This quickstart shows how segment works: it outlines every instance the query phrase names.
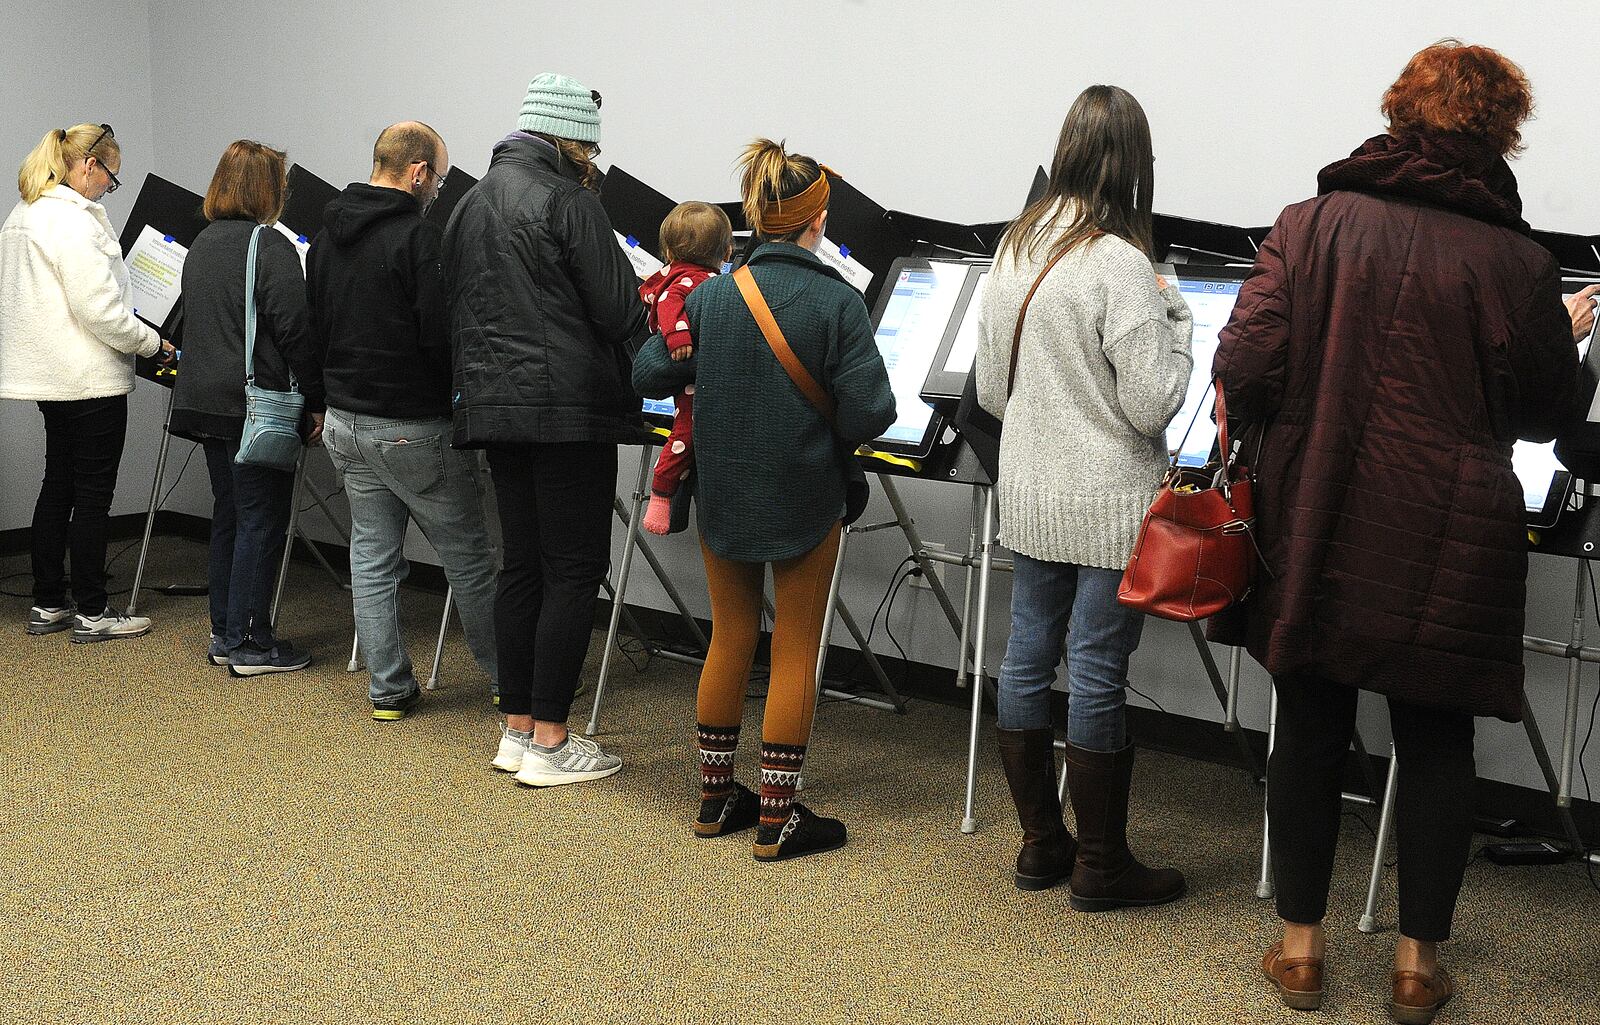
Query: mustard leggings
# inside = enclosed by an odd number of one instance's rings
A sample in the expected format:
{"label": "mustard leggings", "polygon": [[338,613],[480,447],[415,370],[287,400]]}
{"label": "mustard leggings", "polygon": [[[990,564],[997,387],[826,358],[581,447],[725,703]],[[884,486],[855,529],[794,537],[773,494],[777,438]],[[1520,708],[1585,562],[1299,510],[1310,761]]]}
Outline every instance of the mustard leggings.
{"label": "mustard leggings", "polygon": [[[837,523],[820,544],[804,556],[772,563],[775,586],[775,618],[771,644],[771,672],[761,737],[765,743],[804,746],[808,741],[816,698],[815,671],[830,585],[842,531]],[[724,560],[702,545],[712,609],[712,638],[698,688],[697,713],[701,725],[736,729],[742,720],[744,698],[760,632],[765,564]]]}

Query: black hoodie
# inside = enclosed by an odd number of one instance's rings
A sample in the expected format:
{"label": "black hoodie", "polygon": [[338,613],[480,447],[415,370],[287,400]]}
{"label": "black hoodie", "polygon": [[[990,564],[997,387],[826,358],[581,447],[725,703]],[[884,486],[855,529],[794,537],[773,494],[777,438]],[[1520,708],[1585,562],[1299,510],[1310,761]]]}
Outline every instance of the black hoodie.
{"label": "black hoodie", "polygon": [[341,411],[400,419],[449,418],[451,411],[451,354],[440,267],[441,235],[438,228],[424,220],[416,199],[397,189],[353,182],[325,208],[324,227],[311,246],[307,263],[307,285],[312,334],[324,352],[324,380],[328,406]]}

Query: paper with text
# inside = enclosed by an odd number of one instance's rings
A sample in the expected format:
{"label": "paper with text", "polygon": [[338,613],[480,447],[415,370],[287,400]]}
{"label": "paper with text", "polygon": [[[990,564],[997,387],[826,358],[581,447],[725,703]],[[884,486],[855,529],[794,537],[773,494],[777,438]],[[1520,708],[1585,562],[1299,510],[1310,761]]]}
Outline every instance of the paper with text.
{"label": "paper with text", "polygon": [[848,250],[823,237],[819,241],[816,254],[824,263],[840,272],[848,283],[864,294],[874,278],[873,272],[851,256]]}
{"label": "paper with text", "polygon": [[129,273],[133,312],[148,323],[160,327],[166,321],[181,292],[181,276],[188,249],[147,224],[141,231],[125,260]]}
{"label": "paper with text", "polygon": [[619,245],[627,256],[637,276],[642,280],[646,280],[663,269],[664,264],[636,242],[613,230]]}
{"label": "paper with text", "polygon": [[295,247],[300,259],[304,274],[310,244],[308,239],[286,226],[281,222],[275,222],[272,227],[290,241]]}

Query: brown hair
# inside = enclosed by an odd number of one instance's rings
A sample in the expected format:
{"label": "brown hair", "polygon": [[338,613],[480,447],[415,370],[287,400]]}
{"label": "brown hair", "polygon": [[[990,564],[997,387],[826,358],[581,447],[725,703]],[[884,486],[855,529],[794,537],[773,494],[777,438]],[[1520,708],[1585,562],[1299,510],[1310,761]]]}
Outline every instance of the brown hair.
{"label": "brown hair", "polygon": [[597,144],[567,139],[544,133],[530,133],[556,147],[561,156],[576,167],[579,173],[580,184],[591,191],[599,192],[601,174],[595,161],[601,151]]}
{"label": "brown hair", "polygon": [[[113,135],[100,124],[81,123],[67,129],[54,129],[48,132],[22,162],[18,176],[18,187],[21,198],[31,204],[56,184],[64,184],[72,166],[92,155],[102,166],[121,163],[120,147]],[[88,152],[93,145],[93,153]]]}
{"label": "brown hair", "polygon": [[805,228],[781,234],[770,234],[765,223],[769,211],[781,201],[794,198],[817,182],[823,173],[821,166],[811,157],[787,153],[783,142],[759,137],[747,146],[738,160],[738,165],[742,168],[741,187],[743,207],[747,223],[757,238],[781,241],[791,240],[804,234]]}
{"label": "brown hair", "polygon": [[678,204],[663,221],[660,228],[662,258],[669,263],[682,261],[715,270],[723,263],[732,241],[731,221],[723,210],[712,204],[697,201]]}
{"label": "brown hair", "polygon": [[204,199],[203,213],[207,220],[246,219],[265,224],[275,222],[281,214],[287,198],[287,169],[285,153],[251,140],[238,140],[229,145],[219,162]]}
{"label": "brown hair", "polygon": [[1520,67],[1492,48],[1465,44],[1455,39],[1445,39],[1415,54],[1384,95],[1381,110],[1388,120],[1391,135],[1404,130],[1429,129],[1477,136],[1496,148],[1501,155],[1517,154],[1522,148],[1520,127],[1533,113],[1533,97],[1530,83]]}
{"label": "brown hair", "polygon": [[1071,217],[1046,258],[1054,258],[1101,234],[1120,237],[1149,256],[1153,248],[1153,154],[1149,124],[1142,107],[1130,93],[1116,86],[1096,85],[1084,90],[1075,100],[1063,122],[1044,195],[1026,207],[1006,231],[999,252],[1016,260],[1038,257],[1041,244],[1064,213]]}

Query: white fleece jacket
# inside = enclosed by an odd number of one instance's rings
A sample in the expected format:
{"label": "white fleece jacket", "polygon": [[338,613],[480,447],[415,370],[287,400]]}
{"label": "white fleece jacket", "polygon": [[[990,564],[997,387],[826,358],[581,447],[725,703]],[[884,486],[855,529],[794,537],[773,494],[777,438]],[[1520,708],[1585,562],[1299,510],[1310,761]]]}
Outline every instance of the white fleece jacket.
{"label": "white fleece jacket", "polygon": [[118,240],[103,207],[63,185],[56,185],[33,203],[19,202],[0,229],[0,398],[61,402],[129,394],[134,385],[133,355],[154,356],[161,346],[158,333],[135,318],[130,308],[131,291]]}

